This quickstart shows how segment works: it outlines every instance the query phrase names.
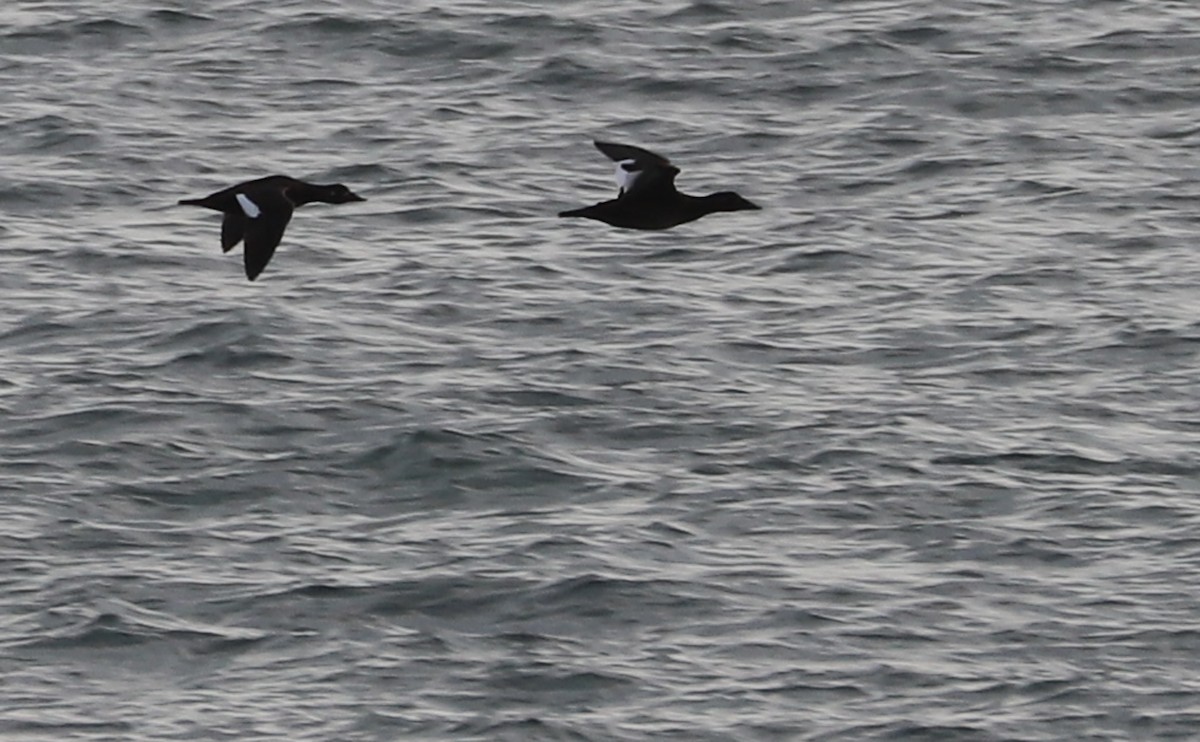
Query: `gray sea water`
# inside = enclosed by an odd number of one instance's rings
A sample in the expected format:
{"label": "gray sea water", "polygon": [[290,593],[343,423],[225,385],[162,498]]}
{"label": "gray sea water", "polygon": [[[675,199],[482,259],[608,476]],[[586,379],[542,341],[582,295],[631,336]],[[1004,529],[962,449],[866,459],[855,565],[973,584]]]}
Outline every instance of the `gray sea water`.
{"label": "gray sea water", "polygon": [[[639,2],[8,0],[0,11],[0,740],[1144,740],[1200,737],[1200,262],[1195,236],[1200,226],[1200,4],[1162,0]],[[554,214],[613,196],[611,164],[590,146],[593,137],[641,145],[673,158],[684,192],[739,191],[765,210],[715,215],[664,233],[630,232]],[[218,215],[172,204],[274,172],[351,186],[367,203],[300,209],[264,276],[247,283],[238,251],[220,254]]]}

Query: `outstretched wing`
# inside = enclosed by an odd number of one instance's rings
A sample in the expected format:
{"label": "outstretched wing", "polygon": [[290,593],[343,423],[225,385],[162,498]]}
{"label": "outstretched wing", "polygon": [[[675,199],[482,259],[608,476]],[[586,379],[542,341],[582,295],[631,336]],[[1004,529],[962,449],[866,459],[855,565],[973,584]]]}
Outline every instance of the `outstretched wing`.
{"label": "outstretched wing", "polygon": [[255,191],[252,195],[239,194],[238,199],[244,213],[244,262],[247,279],[254,281],[265,268],[280,242],[294,211],[292,203],[280,192],[273,190]]}
{"label": "outstretched wing", "polygon": [[645,194],[663,190],[673,192],[675,189],[673,180],[679,169],[672,165],[667,158],[636,146],[596,141],[594,146],[616,163],[616,175],[620,198],[636,194]]}
{"label": "outstretched wing", "polygon": [[221,229],[221,245],[223,253],[230,250],[243,239],[246,229],[246,218],[242,214],[226,212],[224,216]]}
{"label": "outstretched wing", "polygon": [[614,161],[631,160],[648,163],[654,163],[663,167],[668,167],[672,166],[667,158],[647,150],[631,145],[594,141],[595,146],[603,153]]}

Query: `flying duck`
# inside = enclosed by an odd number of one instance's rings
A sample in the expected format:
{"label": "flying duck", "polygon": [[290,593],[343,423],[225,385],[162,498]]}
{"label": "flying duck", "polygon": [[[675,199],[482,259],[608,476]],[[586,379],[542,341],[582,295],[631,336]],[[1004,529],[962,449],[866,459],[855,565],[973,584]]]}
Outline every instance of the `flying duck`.
{"label": "flying duck", "polygon": [[282,175],[274,175],[235,185],[202,198],[180,200],[178,204],[199,206],[222,212],[224,216],[221,231],[222,252],[227,252],[245,238],[244,262],[247,278],[252,281],[264,270],[280,241],[295,208],[311,202],[322,202],[336,204],[366,200],[341,184],[323,185],[313,184]]}
{"label": "flying duck", "polygon": [[680,193],[675,187],[674,178],[680,171],[664,157],[636,146],[596,141],[594,146],[616,163],[616,175],[619,191],[617,198],[586,207],[560,212],[559,217],[584,217],[604,222],[615,227],[648,230],[663,230],[698,219],[710,213],[718,212],[761,209],[757,205],[733,192],[726,191],[700,197]]}

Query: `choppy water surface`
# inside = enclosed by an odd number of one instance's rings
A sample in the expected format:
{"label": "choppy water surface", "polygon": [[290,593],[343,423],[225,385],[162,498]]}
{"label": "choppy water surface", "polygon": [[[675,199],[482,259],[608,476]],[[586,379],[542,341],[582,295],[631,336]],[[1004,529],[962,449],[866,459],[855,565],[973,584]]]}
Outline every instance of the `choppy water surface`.
{"label": "choppy water surface", "polygon": [[[1200,722],[1200,565],[1197,198],[1200,8],[1189,2],[524,2],[14,1],[0,9],[0,544],[0,737],[5,739],[470,740],[1025,740],[1192,739]],[[673,157],[685,192],[734,189],[766,207],[651,234],[553,215],[612,195],[611,165],[589,145],[592,137],[641,144]],[[218,245],[219,216],[173,203],[271,172],[349,184],[369,202],[301,209],[267,272],[254,284]]]}

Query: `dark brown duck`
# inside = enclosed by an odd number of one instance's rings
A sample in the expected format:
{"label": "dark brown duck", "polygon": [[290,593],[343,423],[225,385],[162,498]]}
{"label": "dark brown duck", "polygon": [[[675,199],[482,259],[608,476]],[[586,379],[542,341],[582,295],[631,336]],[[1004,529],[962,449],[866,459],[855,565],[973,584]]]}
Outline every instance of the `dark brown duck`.
{"label": "dark brown duck", "polygon": [[275,175],[235,185],[202,198],[180,200],[178,204],[200,206],[224,213],[221,231],[222,251],[227,252],[244,239],[244,262],[247,278],[252,281],[258,277],[270,260],[281,239],[295,208],[311,202],[338,204],[365,200],[341,184],[323,185],[313,184],[282,175]]}
{"label": "dark brown duck", "polygon": [[596,141],[595,146],[617,164],[618,197],[592,206],[560,212],[560,217],[581,217],[593,219],[621,228],[648,230],[664,230],[695,220],[712,213],[761,209],[735,192],[720,192],[705,196],[693,196],[681,193],[676,189],[674,178],[680,171],[664,157],[634,146]]}

